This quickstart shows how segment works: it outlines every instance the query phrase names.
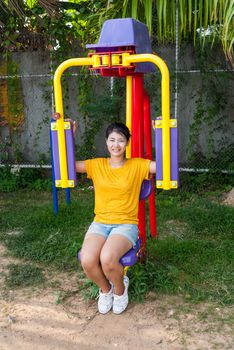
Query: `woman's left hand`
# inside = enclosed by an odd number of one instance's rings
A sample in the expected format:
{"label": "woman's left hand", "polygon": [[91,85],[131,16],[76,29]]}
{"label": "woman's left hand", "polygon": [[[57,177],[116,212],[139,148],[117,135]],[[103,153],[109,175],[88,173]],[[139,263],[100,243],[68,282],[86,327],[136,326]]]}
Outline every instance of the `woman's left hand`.
{"label": "woman's left hand", "polygon": [[156,162],[155,161],[151,161],[150,164],[149,170],[150,174],[155,174],[156,172]]}
{"label": "woman's left hand", "polygon": [[65,121],[70,122],[71,122],[73,131],[73,134],[74,136],[77,128],[77,124],[76,121],[74,121],[71,119],[65,119]]}

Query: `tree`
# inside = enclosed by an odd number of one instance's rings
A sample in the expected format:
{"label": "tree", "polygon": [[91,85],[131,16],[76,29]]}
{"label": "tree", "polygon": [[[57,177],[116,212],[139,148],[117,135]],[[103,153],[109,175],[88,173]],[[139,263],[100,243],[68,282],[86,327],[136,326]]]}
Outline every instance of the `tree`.
{"label": "tree", "polygon": [[195,45],[198,38],[202,44],[208,41],[213,44],[215,40],[221,42],[225,53],[233,66],[234,62],[233,41],[234,43],[234,0],[143,0],[124,0],[124,2],[120,0],[109,0],[105,9],[100,14],[102,20],[110,18],[123,17],[131,17],[139,20],[147,24],[149,30],[152,35],[156,36],[158,42],[174,42],[176,37],[176,13],[178,13],[178,26],[179,42],[183,39],[192,38]]}
{"label": "tree", "polygon": [[[76,2],[52,0],[0,0],[0,51],[6,52],[10,51],[43,49],[48,48],[57,47],[67,50],[67,46],[71,47],[75,40],[81,46],[88,42],[96,41],[98,33],[97,29],[95,13],[99,10],[99,5],[102,6],[104,2],[94,2],[91,0],[77,0]],[[90,15],[92,15],[92,20],[89,19]]]}
{"label": "tree", "polygon": [[85,24],[84,26],[89,38],[96,38],[105,19],[124,17],[131,17],[146,23],[150,32],[156,39],[159,43],[164,42],[174,42],[176,38],[177,27],[176,14],[178,14],[178,26],[179,42],[188,38],[192,39],[195,45],[199,40],[202,44],[209,42],[212,44],[216,41],[221,43],[226,56],[234,66],[234,54],[233,50],[234,34],[234,0],[107,0],[69,0],[65,1],[53,0],[0,0],[0,7],[1,11],[0,22],[4,23],[9,15],[12,14],[22,18],[24,16],[26,8],[31,9],[39,5],[45,9],[50,16],[56,16],[61,15],[61,10],[69,10],[74,9],[77,13],[77,17],[81,17]]}

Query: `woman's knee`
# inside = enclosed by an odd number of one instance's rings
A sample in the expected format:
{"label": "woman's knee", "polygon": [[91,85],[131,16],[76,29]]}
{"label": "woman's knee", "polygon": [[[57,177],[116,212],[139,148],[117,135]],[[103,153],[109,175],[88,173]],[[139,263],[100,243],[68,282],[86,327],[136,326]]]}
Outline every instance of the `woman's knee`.
{"label": "woman's knee", "polygon": [[86,271],[91,271],[94,267],[100,263],[99,259],[95,257],[90,254],[85,253],[81,252],[81,262],[82,268]]}
{"label": "woman's knee", "polygon": [[111,252],[106,251],[102,251],[100,256],[100,260],[102,267],[103,271],[108,272],[109,272],[113,271],[118,263],[118,258]]}

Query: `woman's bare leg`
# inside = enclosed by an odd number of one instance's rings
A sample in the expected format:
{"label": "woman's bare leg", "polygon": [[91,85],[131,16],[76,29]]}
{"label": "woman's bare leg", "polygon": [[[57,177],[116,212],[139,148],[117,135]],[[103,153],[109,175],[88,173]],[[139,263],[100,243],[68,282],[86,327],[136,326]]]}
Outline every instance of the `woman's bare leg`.
{"label": "woman's bare leg", "polygon": [[86,275],[90,279],[99,286],[103,293],[108,293],[110,289],[110,284],[103,271],[100,262],[100,254],[103,247],[107,239],[99,235],[91,234],[85,237],[82,247],[81,254],[81,264]]}
{"label": "woman's bare leg", "polygon": [[119,262],[120,258],[130,249],[132,248],[131,242],[125,237],[116,234],[109,237],[106,241],[101,250],[100,260],[101,260],[102,269],[107,278],[114,284],[114,293],[121,296],[124,292],[123,275],[123,266]]}

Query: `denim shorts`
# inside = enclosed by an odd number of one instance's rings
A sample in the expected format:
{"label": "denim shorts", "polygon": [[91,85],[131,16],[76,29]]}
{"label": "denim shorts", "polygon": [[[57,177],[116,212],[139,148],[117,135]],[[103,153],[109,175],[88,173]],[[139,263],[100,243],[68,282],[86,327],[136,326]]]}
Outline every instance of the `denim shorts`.
{"label": "denim shorts", "polygon": [[134,248],[138,238],[138,233],[139,233],[137,224],[104,224],[97,222],[92,222],[86,234],[86,238],[89,234],[95,234],[100,235],[106,238],[106,239],[110,236],[117,234],[126,237],[132,244]]}

